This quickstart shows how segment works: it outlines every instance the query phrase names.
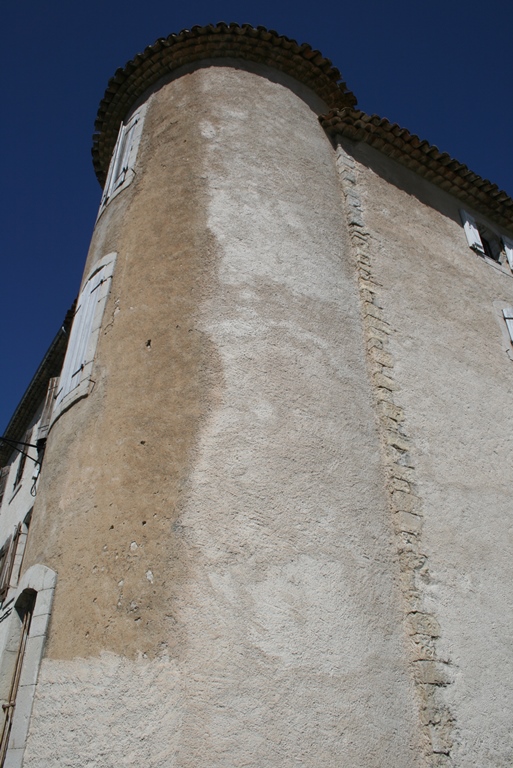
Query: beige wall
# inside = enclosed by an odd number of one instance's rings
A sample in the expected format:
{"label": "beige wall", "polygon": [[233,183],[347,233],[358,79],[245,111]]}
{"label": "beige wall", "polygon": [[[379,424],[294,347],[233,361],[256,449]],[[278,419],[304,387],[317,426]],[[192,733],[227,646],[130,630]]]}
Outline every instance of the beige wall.
{"label": "beige wall", "polygon": [[25,765],[117,766],[122,761],[151,766],[322,766],[343,764],[362,768],[422,765],[416,701],[404,651],[401,598],[364,347],[354,261],[349,243],[333,149],[319,126],[312,94],[262,70],[218,66],[190,70],[154,92],[150,97],[134,182],[108,205],[96,226],[87,266],[113,250],[119,254],[97,353],[93,392],[61,416],[51,430],[27,562],[44,562],[59,573],[47,655],[42,665]]}
{"label": "beige wall", "polygon": [[512,610],[509,589],[513,576],[511,553],[511,507],[513,432],[513,364],[501,308],[513,304],[513,280],[511,271],[479,256],[469,250],[457,210],[464,205],[372,149],[342,141],[347,153],[355,157],[357,182],[366,228],[369,234],[373,275],[378,283],[383,320],[389,324],[387,348],[394,360],[395,402],[404,409],[406,429],[411,439],[416,491],[421,501],[423,520],[420,549],[426,559],[416,581],[424,610],[438,619],[437,658],[445,664],[449,683],[442,692],[453,721],[451,766],[511,766],[513,759],[510,713],[513,707]]}

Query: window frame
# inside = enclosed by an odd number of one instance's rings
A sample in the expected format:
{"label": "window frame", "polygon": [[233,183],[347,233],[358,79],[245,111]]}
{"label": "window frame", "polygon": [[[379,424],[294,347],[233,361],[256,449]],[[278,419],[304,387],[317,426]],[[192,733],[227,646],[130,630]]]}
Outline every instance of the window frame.
{"label": "window frame", "polygon": [[77,307],[72,325],[67,349],[58,386],[56,391],[50,427],[61,413],[76,401],[88,395],[93,382],[91,376],[104,313],[110,290],[117,254],[113,252],[102,258],[93,268],[85,281],[77,302]]}
{"label": "window frame", "polygon": [[112,155],[100,203],[97,219],[99,218],[109,202],[131,183],[135,174],[135,166],[147,105],[144,104],[134,112],[126,122],[122,121],[119,128],[118,134]]}
{"label": "window frame", "polygon": [[[4,753],[1,757],[6,768],[21,768],[29,729],[37,681],[48,630],[57,576],[55,572],[46,566],[37,564],[28,569],[21,578],[14,599],[14,608],[9,617],[9,635],[0,660],[0,695],[10,711],[8,715],[4,707],[5,721],[10,717],[9,732],[4,734]],[[24,606],[32,599],[30,622],[24,638],[22,638]],[[14,687],[16,696],[13,702],[7,700]],[[14,675],[17,676],[16,686],[12,686]],[[20,655],[20,644],[23,639],[23,647]]]}
{"label": "window frame", "polygon": [[[513,240],[491,228],[488,224],[481,221],[464,209],[460,209],[460,215],[468,245],[477,254],[497,264],[504,265],[504,261],[500,256],[504,256],[512,272],[513,270]],[[482,238],[489,233],[493,236],[491,237],[496,240],[501,250],[497,258],[492,254],[488,253]],[[483,236],[481,230],[486,230]]]}

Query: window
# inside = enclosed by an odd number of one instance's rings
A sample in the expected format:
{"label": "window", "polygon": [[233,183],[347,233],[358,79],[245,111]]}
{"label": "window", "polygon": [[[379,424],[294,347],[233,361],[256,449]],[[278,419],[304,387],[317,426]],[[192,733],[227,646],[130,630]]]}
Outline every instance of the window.
{"label": "window", "polygon": [[12,729],[13,719],[27,645],[37,594],[34,590],[26,590],[17,601],[16,605],[17,625],[17,647],[11,650],[13,654],[13,669],[6,703],[3,704],[3,723],[0,738],[0,768],[5,765],[8,747]]}
{"label": "window", "polygon": [[40,441],[46,440],[48,434],[53,407],[59,387],[59,377],[55,377],[49,379],[46,397],[38,427],[37,438],[38,453],[40,449]]}
{"label": "window", "polygon": [[25,517],[22,524],[21,522],[15,527],[13,535],[9,537],[0,550],[0,606],[4,604],[10,588],[17,586],[18,581],[21,570],[32,512],[32,509]]}
{"label": "window", "polygon": [[134,113],[127,123],[121,123],[116,143],[114,148],[100,205],[99,216],[107,204],[117,193],[129,185],[135,174],[134,170],[138,147],[141,136],[146,104]]}
{"label": "window", "polygon": [[25,572],[21,579],[18,591],[13,599],[13,609],[9,616],[9,628],[5,646],[0,659],[0,699],[2,703],[3,721],[0,725],[0,767],[21,768],[26,741],[28,733],[38,674],[47,633],[56,580],[56,573],[45,566],[35,564]]}
{"label": "window", "polygon": [[502,237],[485,225],[478,221],[466,211],[460,209],[460,213],[465,233],[469,247],[479,254],[487,257],[501,264],[501,256],[504,254],[512,271],[513,269],[513,241],[503,235]]}
{"label": "window", "polygon": [[32,432],[32,427],[25,432],[22,442],[17,444],[19,451],[19,460],[16,474],[13,486],[13,490],[16,490],[21,483],[28,453]]}
{"label": "window", "polygon": [[77,399],[88,394],[91,378],[91,373],[104,311],[110,288],[116,257],[114,252],[104,257],[97,265],[88,279],[78,299],[68,345],[56,395],[53,416],[53,421],[61,411]]}
{"label": "window", "polygon": [[513,343],[513,307],[508,307],[503,309],[503,315],[507,328],[511,342]]}
{"label": "window", "polygon": [[6,597],[9,589],[19,537],[21,526],[17,526],[12,537],[10,535],[0,551],[0,603],[4,603]]}
{"label": "window", "polygon": [[10,466],[6,466],[0,469],[0,506],[4,496],[9,474]]}

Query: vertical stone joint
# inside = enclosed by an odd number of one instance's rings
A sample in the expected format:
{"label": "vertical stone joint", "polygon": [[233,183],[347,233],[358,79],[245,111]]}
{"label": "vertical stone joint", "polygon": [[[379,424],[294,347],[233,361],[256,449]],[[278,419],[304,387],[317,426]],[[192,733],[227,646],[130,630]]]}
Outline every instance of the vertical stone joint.
{"label": "vertical stone joint", "polygon": [[409,641],[411,672],[418,698],[420,719],[426,750],[427,763],[432,768],[447,768],[452,765],[451,750],[453,742],[454,718],[443,699],[444,689],[451,684],[451,660],[441,659],[436,645],[442,631],[436,617],[425,610],[424,581],[428,568],[427,558],[421,547],[423,516],[421,499],[416,495],[415,468],[412,452],[412,440],[408,433],[404,409],[398,404],[400,387],[394,376],[394,359],[388,348],[388,340],[394,329],[387,320],[380,284],[373,268],[373,239],[366,227],[362,201],[358,189],[358,172],[355,161],[339,146],[337,150],[337,165],[344,198],[350,240],[356,264],[367,363],[374,400],[378,431],[381,439],[382,459],[385,470],[387,498],[395,536],[396,552],[400,572],[399,581],[403,602],[405,633]]}

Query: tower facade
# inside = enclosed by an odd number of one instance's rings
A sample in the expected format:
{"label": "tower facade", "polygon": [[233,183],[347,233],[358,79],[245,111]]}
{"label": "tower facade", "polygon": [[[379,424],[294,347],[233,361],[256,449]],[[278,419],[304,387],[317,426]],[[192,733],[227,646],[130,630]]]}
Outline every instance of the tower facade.
{"label": "tower facade", "polygon": [[[100,107],[92,157],[104,191],[70,331],[58,336],[8,428],[0,527],[6,541],[0,691],[6,706],[3,763],[10,767],[147,765],[156,768],[303,766],[508,766],[513,758],[509,712],[512,696],[510,553],[513,356],[509,328],[513,323],[513,201],[459,163],[386,120],[363,114],[330,62],[317,52],[261,28],[219,25],[192,29],[159,41],[114,75]],[[21,443],[36,469],[25,481]]]}

